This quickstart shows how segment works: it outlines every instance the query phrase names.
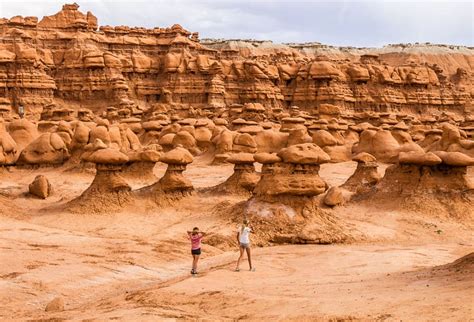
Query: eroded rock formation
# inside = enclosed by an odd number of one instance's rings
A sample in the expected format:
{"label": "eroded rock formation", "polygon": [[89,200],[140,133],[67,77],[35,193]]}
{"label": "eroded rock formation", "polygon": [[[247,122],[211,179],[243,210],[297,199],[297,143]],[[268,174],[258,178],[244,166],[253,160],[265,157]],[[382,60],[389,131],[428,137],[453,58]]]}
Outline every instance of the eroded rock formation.
{"label": "eroded rock formation", "polygon": [[256,159],[264,165],[261,178],[254,190],[254,195],[246,204],[244,212],[265,234],[259,238],[268,241],[287,243],[330,243],[344,240],[348,237],[343,232],[337,220],[320,208],[320,201],[315,197],[327,191],[328,186],[318,175],[320,164],[328,162],[330,158],[321,148],[311,143],[305,143],[291,146],[283,149],[276,156],[268,153],[258,155]]}
{"label": "eroded rock formation", "polygon": [[398,157],[398,163],[390,166],[386,170],[385,175],[373,189],[364,196],[375,203],[385,203],[388,207],[392,206],[405,208],[410,210],[439,215],[447,214],[455,217],[462,218],[466,216],[472,216],[472,210],[474,206],[474,183],[467,175],[467,166],[474,166],[474,159],[460,152],[447,152],[443,151],[429,152],[401,152]]}
{"label": "eroded rock formation", "polygon": [[67,4],[56,14],[42,18],[17,16],[10,19],[0,19],[0,112],[5,118],[16,115],[20,106],[25,106],[27,117],[48,119],[72,117],[88,119],[88,108],[97,114],[105,113],[120,119],[140,118],[154,113],[167,112],[180,117],[220,115],[235,116],[259,122],[267,118],[277,117],[295,105],[312,115],[331,117],[340,115],[347,111],[408,111],[420,113],[439,109],[462,113],[472,112],[472,91],[473,75],[471,70],[472,48],[425,45],[393,45],[378,49],[334,48],[321,45],[290,44],[277,46],[267,42],[265,47],[243,41],[224,42],[199,40],[197,33],[192,33],[177,25],[166,28],[146,28],[122,26],[99,26],[97,18],[91,13],[82,13],[77,4]]}

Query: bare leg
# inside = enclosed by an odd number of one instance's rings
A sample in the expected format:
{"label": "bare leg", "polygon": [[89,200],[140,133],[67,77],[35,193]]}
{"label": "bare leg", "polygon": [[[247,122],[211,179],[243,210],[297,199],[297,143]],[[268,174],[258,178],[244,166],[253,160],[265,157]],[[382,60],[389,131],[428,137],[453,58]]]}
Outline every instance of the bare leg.
{"label": "bare leg", "polygon": [[198,262],[200,255],[195,255],[195,259],[194,268],[195,273],[197,272],[197,268]]}
{"label": "bare leg", "polygon": [[199,255],[193,255],[193,263],[192,268],[194,272],[196,272],[198,259],[199,259]]}
{"label": "bare leg", "polygon": [[247,247],[246,250],[247,253],[249,266],[250,270],[252,270],[251,252],[250,247]]}
{"label": "bare leg", "polygon": [[239,247],[240,255],[237,261],[236,270],[240,270],[239,269],[240,262],[244,254],[244,249],[243,247]]}

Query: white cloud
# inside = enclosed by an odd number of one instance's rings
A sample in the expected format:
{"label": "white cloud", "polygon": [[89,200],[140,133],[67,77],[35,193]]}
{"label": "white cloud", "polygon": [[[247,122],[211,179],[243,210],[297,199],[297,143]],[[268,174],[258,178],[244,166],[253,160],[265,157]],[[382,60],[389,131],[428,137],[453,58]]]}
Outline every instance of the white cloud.
{"label": "white cloud", "polygon": [[[81,5],[80,11],[91,11],[98,17],[100,25],[123,25],[153,27],[157,26],[166,27],[178,23],[190,31],[198,31],[201,37],[270,39],[276,42],[296,42],[317,41],[334,45],[378,46],[389,43],[412,42],[425,42],[473,45],[473,21],[474,16],[472,1],[416,1],[400,0],[393,2],[380,0],[364,1],[342,0],[338,1],[282,0],[149,0],[128,1],[94,0],[75,0]],[[60,10],[64,0],[20,0],[12,1],[0,0],[0,17],[10,17],[16,15],[34,15],[40,18],[44,15],[50,15]]]}

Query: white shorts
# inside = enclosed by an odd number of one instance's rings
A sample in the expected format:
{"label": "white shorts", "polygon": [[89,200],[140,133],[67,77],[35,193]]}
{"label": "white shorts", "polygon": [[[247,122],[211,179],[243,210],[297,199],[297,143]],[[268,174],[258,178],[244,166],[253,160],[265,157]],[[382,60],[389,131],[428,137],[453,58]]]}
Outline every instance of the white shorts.
{"label": "white shorts", "polygon": [[240,247],[246,249],[250,247],[250,243],[244,243],[240,242]]}

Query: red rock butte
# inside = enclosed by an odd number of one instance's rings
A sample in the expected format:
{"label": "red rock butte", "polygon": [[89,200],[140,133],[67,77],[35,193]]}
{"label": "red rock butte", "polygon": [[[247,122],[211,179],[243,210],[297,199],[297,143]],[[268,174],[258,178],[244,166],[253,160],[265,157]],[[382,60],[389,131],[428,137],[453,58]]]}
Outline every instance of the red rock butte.
{"label": "red rock butte", "polygon": [[29,119],[44,120],[89,119],[92,113],[120,120],[132,117],[142,118],[164,112],[181,117],[222,116],[246,103],[262,103],[267,114],[287,109],[295,105],[312,115],[327,114],[331,115],[350,114],[357,112],[400,112],[418,114],[437,111],[452,112],[465,116],[473,113],[472,97],[473,93],[473,47],[424,44],[399,44],[376,48],[333,47],[317,43],[295,44],[275,44],[269,41],[239,40],[200,40],[197,33],[189,32],[177,24],[167,28],[156,27],[152,29],[123,26],[99,26],[97,18],[90,12],[82,13],[77,4],[65,4],[57,14],[41,18],[18,16],[0,19],[0,113],[5,120],[16,114],[19,106],[24,106]]}

